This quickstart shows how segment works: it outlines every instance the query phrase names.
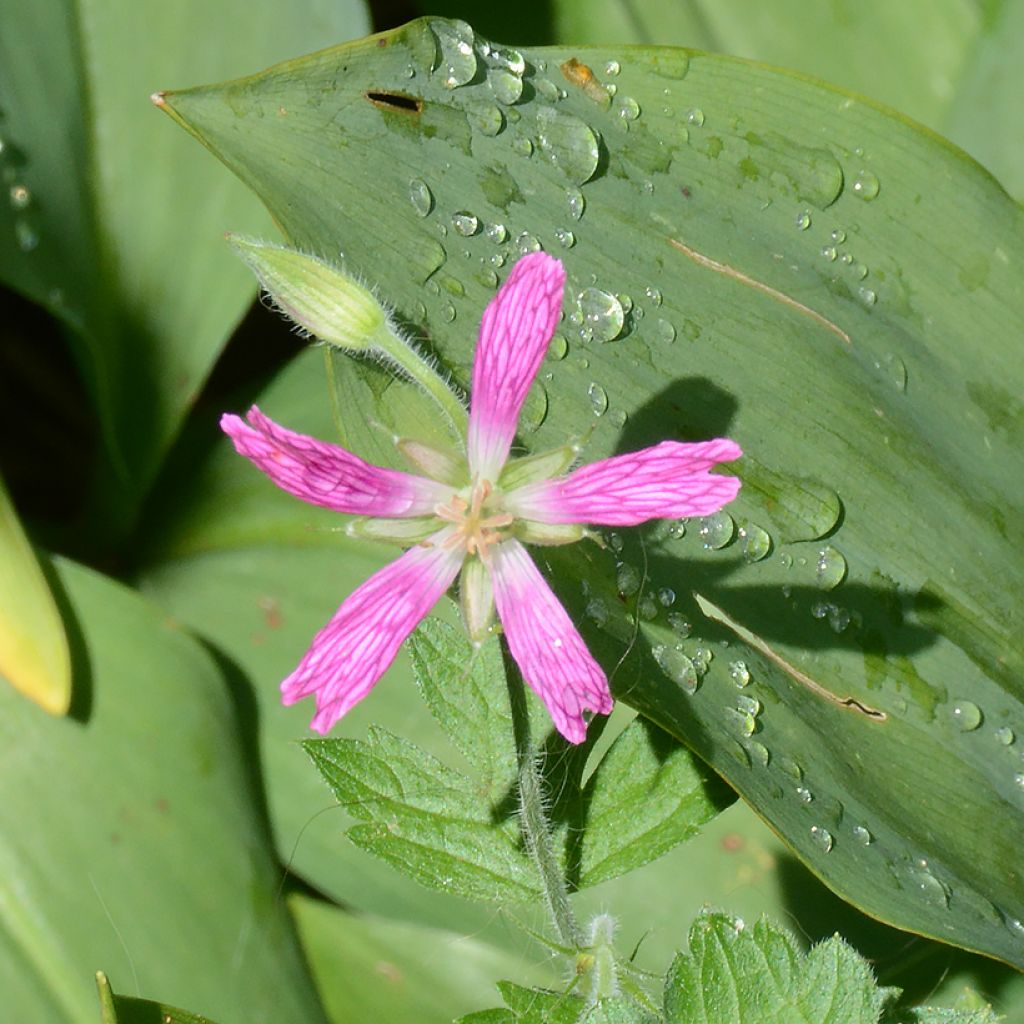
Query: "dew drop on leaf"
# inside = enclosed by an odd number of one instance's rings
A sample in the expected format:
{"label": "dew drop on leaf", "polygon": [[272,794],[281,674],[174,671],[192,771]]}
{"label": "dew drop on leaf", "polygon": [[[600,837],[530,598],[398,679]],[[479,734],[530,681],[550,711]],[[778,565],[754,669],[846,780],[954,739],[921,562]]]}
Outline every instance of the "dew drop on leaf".
{"label": "dew drop on leaf", "polygon": [[657,663],[667,677],[678,685],[687,693],[691,694],[695,693],[699,685],[699,676],[692,661],[682,652],[673,647],[659,645],[653,648],[652,653]]}
{"label": "dew drop on leaf", "polygon": [[695,126],[702,126],[706,120],[703,111],[699,108],[692,108],[687,112],[686,119],[689,124]]}
{"label": "dew drop on leaf", "polygon": [[621,304],[615,296],[598,288],[591,287],[580,292],[577,299],[584,326],[597,342],[608,342],[617,338],[623,330],[625,318]]}
{"label": "dew drop on leaf", "polygon": [[660,318],[655,321],[655,332],[657,339],[663,343],[671,343],[676,338],[676,330],[674,326],[670,321]]}
{"label": "dew drop on leaf", "polygon": [[840,584],[845,577],[847,570],[847,564],[844,556],[834,547],[829,545],[819,550],[815,568],[816,584],[822,589],[831,590]]}
{"label": "dew drop on leaf", "polygon": [[1008,746],[1012,745],[1015,741],[1015,733],[1011,728],[1004,726],[996,730],[995,735],[996,739],[1001,745]]}
{"label": "dew drop on leaf", "polygon": [[736,686],[742,688],[748,686],[751,680],[751,674],[745,662],[738,660],[731,663],[729,667],[730,675]]}
{"label": "dew drop on leaf", "polygon": [[801,803],[806,804],[812,803],[814,798],[809,789],[803,786],[799,786],[794,790]]}
{"label": "dew drop on leaf", "polygon": [[631,596],[639,591],[642,583],[642,575],[636,567],[623,561],[617,566],[616,583],[618,591],[622,596]]}
{"label": "dew drop on leaf", "polygon": [[870,845],[873,841],[873,837],[867,828],[858,825],[853,828],[853,835],[857,842],[864,846]]}
{"label": "dew drop on leaf", "polygon": [[505,123],[505,118],[499,107],[489,104],[474,106],[467,111],[467,117],[472,128],[489,137],[497,136],[503,128]]}
{"label": "dew drop on leaf", "polygon": [[478,63],[474,46],[475,40],[472,28],[463,21],[455,20],[436,19],[431,21],[430,25],[437,39],[440,52],[440,60],[434,72],[440,76],[442,84],[445,88],[454,89],[471,81],[477,72]]}
{"label": "dew drop on leaf", "polygon": [[599,148],[596,135],[584,121],[570,113],[550,107],[541,107],[537,113],[537,140],[542,152],[552,164],[559,168],[574,185],[581,185],[590,179],[596,171],[599,159]]}
{"label": "dew drop on leaf", "polygon": [[857,174],[854,179],[851,187],[854,194],[859,198],[866,201],[873,200],[879,194],[880,188],[880,184],[877,176],[868,170],[862,169]]}
{"label": "dew drop on leaf", "polygon": [[492,242],[496,244],[502,244],[507,240],[508,236],[507,230],[503,224],[497,223],[487,224],[485,231],[485,236]]}
{"label": "dew drop on leaf", "polygon": [[834,840],[832,834],[826,829],[820,826],[815,825],[810,827],[810,834],[812,839],[819,848],[827,853],[831,851],[834,844]]}
{"label": "dew drop on leaf", "polygon": [[582,218],[585,208],[585,199],[582,192],[578,188],[567,189],[565,194],[568,206],[569,213],[572,218],[577,221]]}
{"label": "dew drop on leaf", "polygon": [[452,215],[452,225],[455,231],[460,235],[464,237],[470,237],[474,235],[479,231],[480,223],[477,217],[472,213],[465,211],[458,211]]}
{"label": "dew drop on leaf", "polygon": [[664,607],[669,607],[675,602],[676,598],[675,591],[668,587],[661,587],[658,592],[658,599]]}
{"label": "dew drop on leaf", "polygon": [[668,613],[667,619],[669,626],[677,636],[684,639],[690,636],[692,632],[692,624],[687,620],[685,616],[677,612]]}
{"label": "dew drop on leaf", "polygon": [[748,521],[739,529],[739,536],[743,543],[743,554],[744,560],[750,563],[760,561],[769,554],[771,547],[771,540],[769,534],[761,527]]}
{"label": "dew drop on leaf", "polygon": [[602,416],[606,411],[608,407],[608,396],[603,387],[596,383],[591,383],[588,388],[588,399],[592,410],[595,416]]}
{"label": "dew drop on leaf", "polygon": [[414,178],[409,182],[409,198],[416,212],[422,217],[426,217],[433,208],[434,202],[432,193],[428,186],[422,179]]}
{"label": "dew drop on leaf", "polygon": [[795,220],[796,227],[800,230],[807,230],[811,225],[812,220],[810,212],[807,209],[799,211]]}
{"label": "dew drop on leaf", "polygon": [[735,531],[735,522],[727,511],[722,510],[712,515],[702,518],[699,533],[705,548],[711,550],[718,550],[728,545],[733,539]]}

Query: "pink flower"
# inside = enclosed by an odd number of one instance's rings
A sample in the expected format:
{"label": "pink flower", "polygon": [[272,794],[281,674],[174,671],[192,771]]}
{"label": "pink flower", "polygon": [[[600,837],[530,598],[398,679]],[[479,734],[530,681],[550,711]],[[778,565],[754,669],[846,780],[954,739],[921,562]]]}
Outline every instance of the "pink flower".
{"label": "pink flower", "polygon": [[690,444],[666,441],[638,452],[605,459],[566,473],[577,452],[571,447],[521,459],[508,459],[520,411],[559,319],[565,276],[561,262],[539,252],[522,257],[484,313],[474,365],[466,453],[458,456],[408,441],[399,445],[418,473],[407,473],[373,466],[341,448],[286,430],[252,407],[245,422],[236,415],[224,415],[220,423],[239,451],[286,491],[306,501],[364,518],[349,525],[351,533],[404,543],[409,549],[347,597],[281,688],[286,705],[315,694],[317,709],[311,727],[323,733],[370,691],[395,657],[400,646],[462,571],[461,606],[472,635],[481,635],[497,610],[510,649],[526,681],[546,705],[559,732],[573,744],[586,738],[586,711],[609,714],[613,703],[605,674],[524,547],[523,541],[551,544],[579,540],[586,525],[634,525],[653,518],[702,516],[714,513],[737,495],[740,480],[708,472],[716,463],[740,457],[740,447],[725,438]]}

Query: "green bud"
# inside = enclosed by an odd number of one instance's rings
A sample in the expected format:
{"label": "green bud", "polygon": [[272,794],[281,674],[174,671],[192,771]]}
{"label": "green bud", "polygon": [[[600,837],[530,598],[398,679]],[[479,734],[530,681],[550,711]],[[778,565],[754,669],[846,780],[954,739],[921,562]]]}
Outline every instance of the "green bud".
{"label": "green bud", "polygon": [[409,546],[424,541],[438,531],[442,524],[436,518],[428,516],[402,519],[364,517],[354,519],[347,524],[346,533],[351,537]]}
{"label": "green bud", "polygon": [[238,236],[228,236],[229,243],[255,274],[260,283],[282,312],[321,341],[348,350],[365,350],[374,347],[387,323],[387,313],[370,291],[341,270],[322,260],[295,250]]}
{"label": "green bud", "polygon": [[578,542],[589,533],[584,526],[577,524],[548,524],[527,520],[516,520],[511,528],[515,537],[524,543],[542,546],[556,546]]}
{"label": "green bud", "polygon": [[469,482],[468,468],[465,457],[455,452],[442,450],[408,438],[401,438],[396,441],[396,446],[414,470],[424,474],[434,480],[460,488],[465,487]]}
{"label": "green bud", "polygon": [[478,557],[469,557],[463,565],[460,582],[460,603],[463,621],[472,642],[477,645],[487,637],[494,620],[494,594],[489,572]]}

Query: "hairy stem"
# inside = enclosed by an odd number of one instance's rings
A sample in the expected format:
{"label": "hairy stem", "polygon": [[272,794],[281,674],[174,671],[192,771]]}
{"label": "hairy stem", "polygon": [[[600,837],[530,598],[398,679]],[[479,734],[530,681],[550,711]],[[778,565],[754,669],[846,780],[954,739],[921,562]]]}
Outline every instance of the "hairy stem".
{"label": "hairy stem", "polygon": [[514,731],[519,763],[519,777],[520,823],[527,849],[536,866],[541,879],[546,903],[559,939],[565,946],[579,950],[584,944],[584,937],[572,909],[564,875],[552,842],[551,830],[545,813],[543,785],[538,768],[538,755],[530,740],[528,716],[522,678],[506,651],[505,658]]}

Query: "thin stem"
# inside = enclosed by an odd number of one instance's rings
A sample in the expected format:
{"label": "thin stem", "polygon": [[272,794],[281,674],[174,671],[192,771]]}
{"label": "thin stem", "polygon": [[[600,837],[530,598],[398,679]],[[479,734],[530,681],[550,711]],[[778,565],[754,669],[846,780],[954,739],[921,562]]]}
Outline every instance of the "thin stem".
{"label": "thin stem", "polygon": [[458,436],[465,438],[468,424],[467,411],[457,396],[440,377],[432,365],[405,340],[393,330],[387,321],[373,337],[372,346],[398,367],[423,389],[439,406],[451,423]]}
{"label": "thin stem", "polygon": [[552,920],[561,942],[568,947],[578,951],[584,944],[583,934],[573,912],[563,872],[552,843],[551,831],[544,808],[543,786],[538,769],[537,753],[530,740],[530,729],[522,678],[506,651],[505,659],[514,732],[519,763],[520,822],[527,849],[538,870]]}

